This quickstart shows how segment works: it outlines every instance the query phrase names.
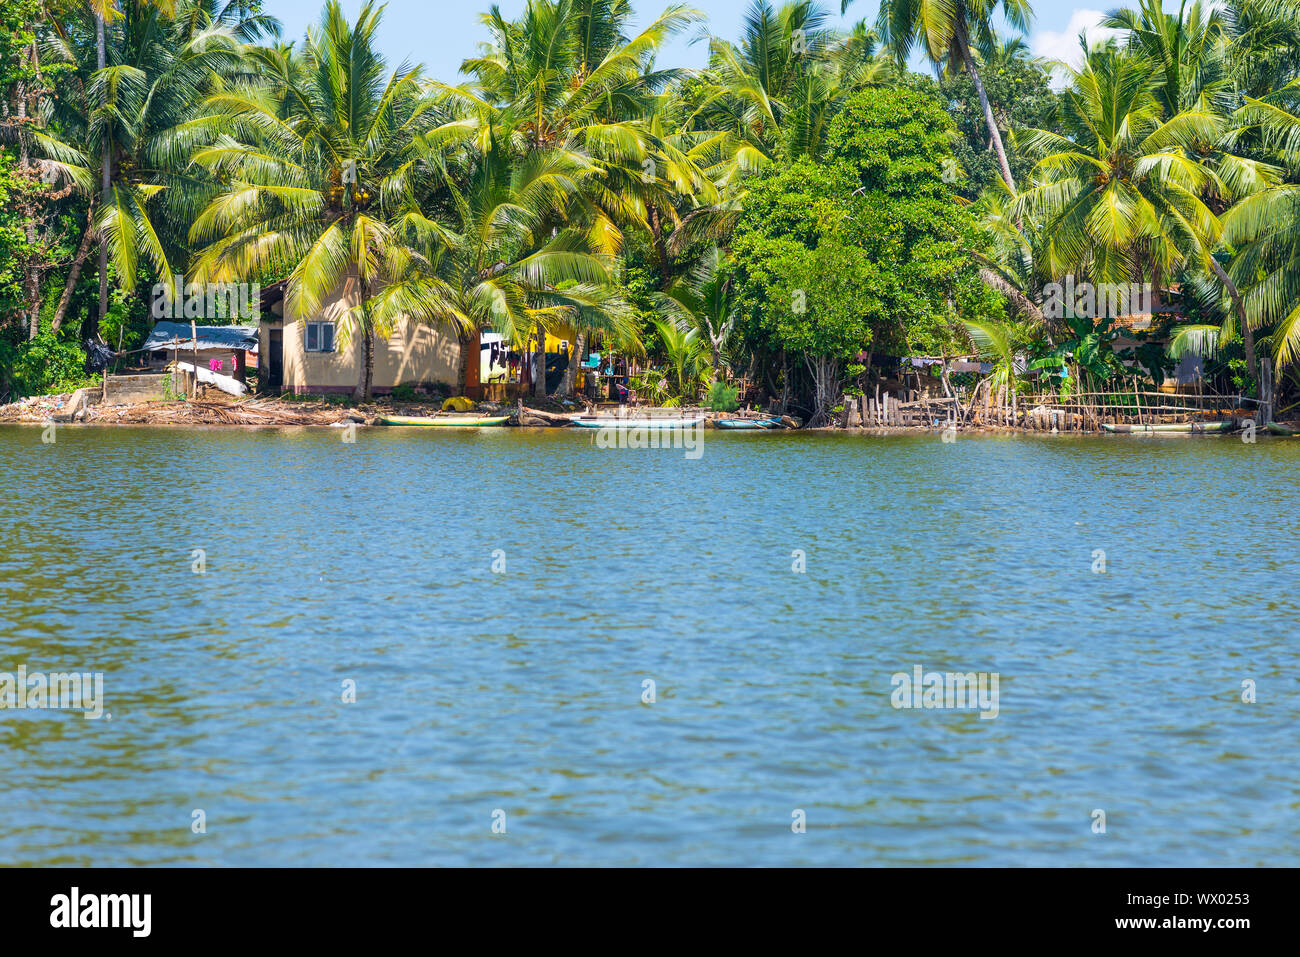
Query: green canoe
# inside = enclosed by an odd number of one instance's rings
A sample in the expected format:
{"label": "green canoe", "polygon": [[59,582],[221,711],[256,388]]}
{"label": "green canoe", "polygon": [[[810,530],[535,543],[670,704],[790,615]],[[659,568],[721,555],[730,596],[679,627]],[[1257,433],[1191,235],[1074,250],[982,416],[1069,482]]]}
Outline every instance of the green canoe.
{"label": "green canoe", "polygon": [[781,428],[781,421],[779,417],[764,419],[717,419],[714,423],[717,429],[726,430],[772,430]]}
{"label": "green canoe", "polygon": [[1233,425],[1232,421],[1205,423],[1180,423],[1145,425],[1135,425],[1103,423],[1101,426],[1105,431],[1124,434],[1137,433],[1187,434],[1220,433],[1232,431]]}
{"label": "green canoe", "polygon": [[1283,436],[1293,436],[1300,435],[1300,430],[1274,422],[1269,422],[1266,427],[1270,433]]}
{"label": "green canoe", "polygon": [[391,415],[381,415],[376,417],[376,422],[381,425],[392,426],[434,427],[447,428],[473,428],[504,425],[510,416],[491,416],[455,415],[432,417],[426,417]]}

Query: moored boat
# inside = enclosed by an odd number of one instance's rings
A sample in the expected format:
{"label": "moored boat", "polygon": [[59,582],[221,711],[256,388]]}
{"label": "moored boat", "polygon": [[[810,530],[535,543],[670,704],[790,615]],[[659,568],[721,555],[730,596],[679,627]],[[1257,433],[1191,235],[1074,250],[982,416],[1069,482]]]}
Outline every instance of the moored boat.
{"label": "moored boat", "polygon": [[1300,435],[1300,429],[1298,429],[1275,422],[1269,422],[1266,427],[1270,433],[1283,436],[1293,436]]}
{"label": "moored boat", "polygon": [[595,429],[605,428],[621,430],[644,429],[650,430],[690,428],[703,425],[704,417],[658,417],[574,416],[571,420],[576,427]]}
{"label": "moored boat", "polygon": [[771,430],[783,428],[779,417],[764,419],[746,419],[742,418],[724,419],[718,419],[714,421],[715,428],[726,430]]}
{"label": "moored boat", "polygon": [[1177,423],[1138,425],[1102,423],[1102,429],[1109,432],[1123,434],[1137,433],[1180,434],[1202,434],[1223,433],[1232,431],[1234,423],[1230,420],[1225,421],[1202,423]]}
{"label": "moored boat", "polygon": [[509,416],[488,416],[454,415],[430,417],[391,415],[381,415],[376,417],[376,422],[381,425],[392,426],[434,427],[447,428],[474,428],[496,426],[503,426],[508,420]]}

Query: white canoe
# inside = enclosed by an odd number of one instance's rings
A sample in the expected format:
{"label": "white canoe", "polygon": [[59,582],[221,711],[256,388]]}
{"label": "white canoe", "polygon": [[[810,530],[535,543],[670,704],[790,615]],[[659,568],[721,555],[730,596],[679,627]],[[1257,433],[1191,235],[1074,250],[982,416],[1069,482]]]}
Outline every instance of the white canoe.
{"label": "white canoe", "polygon": [[[200,383],[212,385],[224,392],[236,397],[243,397],[247,391],[247,385],[231,377],[200,367],[197,371],[197,378]],[[180,371],[191,375],[195,374],[195,366],[191,363],[177,361],[176,368]]]}
{"label": "white canoe", "polygon": [[704,417],[637,417],[593,416],[589,417],[575,416],[571,418],[575,426],[583,428],[627,430],[638,429],[656,430],[692,428],[703,424]]}

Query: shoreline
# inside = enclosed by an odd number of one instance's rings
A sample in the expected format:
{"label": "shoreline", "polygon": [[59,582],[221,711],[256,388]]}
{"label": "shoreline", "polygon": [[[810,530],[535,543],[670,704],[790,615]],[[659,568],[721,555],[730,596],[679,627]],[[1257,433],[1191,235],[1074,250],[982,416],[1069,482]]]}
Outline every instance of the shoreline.
{"label": "shoreline", "polygon": [[[211,394],[196,400],[161,400],[104,405],[97,390],[83,389],[76,392],[25,398],[0,408],[0,425],[62,426],[266,429],[375,427],[388,429],[405,427],[381,423],[383,416],[430,417],[444,415],[440,399],[427,402],[395,401],[385,396],[363,403],[316,398],[255,397],[229,401]],[[798,420],[787,419],[784,427],[767,431],[883,437],[905,435],[997,436],[1036,435],[1104,436],[1117,434],[1105,429],[1047,428],[1041,419],[1030,418],[1026,425],[972,424],[842,426],[794,427]],[[494,427],[537,430],[574,428],[565,421],[572,415],[617,415],[618,406],[598,407],[548,398],[544,408],[490,402],[478,403],[475,411],[482,415],[509,416],[508,422]],[[741,410],[724,414],[704,407],[645,408],[625,409],[626,417],[662,415],[702,417],[704,429],[720,431],[715,424],[717,418],[767,418],[776,414]],[[1204,435],[1216,433],[1148,431],[1119,432],[1138,437]],[[1220,437],[1240,437],[1249,420],[1233,417]],[[1254,435],[1276,437],[1267,428],[1257,425]]]}

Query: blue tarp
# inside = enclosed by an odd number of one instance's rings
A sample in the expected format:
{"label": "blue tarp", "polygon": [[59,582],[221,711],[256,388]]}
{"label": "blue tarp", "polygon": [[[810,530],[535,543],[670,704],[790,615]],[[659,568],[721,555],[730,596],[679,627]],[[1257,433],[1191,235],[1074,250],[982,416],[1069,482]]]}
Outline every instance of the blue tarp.
{"label": "blue tarp", "polygon": [[[197,330],[197,350],[241,350],[257,352],[258,348],[257,326],[208,326],[198,325]],[[196,348],[191,342],[191,329],[189,323],[164,321],[158,321],[140,351],[159,351],[168,352],[177,347],[173,344],[179,341],[181,350]]]}

